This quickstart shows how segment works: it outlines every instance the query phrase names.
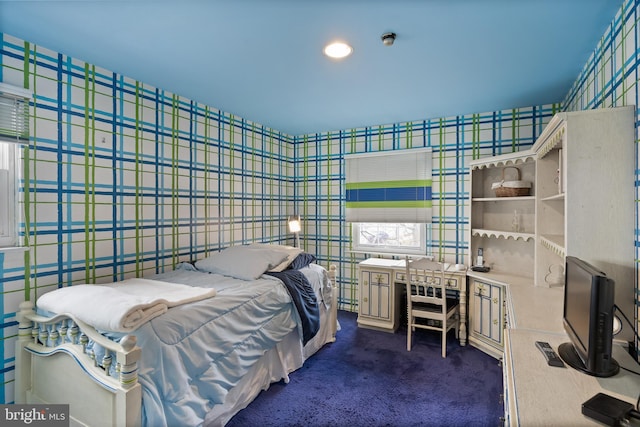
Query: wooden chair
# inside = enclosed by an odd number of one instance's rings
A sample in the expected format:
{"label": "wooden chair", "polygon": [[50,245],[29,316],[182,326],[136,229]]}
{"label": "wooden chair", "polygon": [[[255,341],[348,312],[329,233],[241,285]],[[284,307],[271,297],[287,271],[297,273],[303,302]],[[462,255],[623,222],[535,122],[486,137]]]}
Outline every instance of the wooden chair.
{"label": "wooden chair", "polygon": [[407,350],[410,351],[412,346],[412,333],[417,328],[440,331],[442,335],[442,357],[446,359],[446,341],[447,333],[450,329],[455,328],[455,337],[459,337],[459,301],[455,298],[447,298],[446,291],[445,266],[443,263],[432,261],[426,258],[411,260],[407,256],[406,263],[406,283],[408,323],[407,332]]}

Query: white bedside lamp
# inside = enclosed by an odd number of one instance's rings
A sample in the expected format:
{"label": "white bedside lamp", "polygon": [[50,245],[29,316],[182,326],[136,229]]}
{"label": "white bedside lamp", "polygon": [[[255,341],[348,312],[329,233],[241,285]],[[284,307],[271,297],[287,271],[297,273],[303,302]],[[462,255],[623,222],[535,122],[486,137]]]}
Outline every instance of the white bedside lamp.
{"label": "white bedside lamp", "polygon": [[301,230],[301,223],[300,216],[298,215],[291,215],[288,219],[288,223],[289,231],[293,233],[295,241],[294,245],[295,247],[299,247],[300,246],[299,237],[299,233]]}

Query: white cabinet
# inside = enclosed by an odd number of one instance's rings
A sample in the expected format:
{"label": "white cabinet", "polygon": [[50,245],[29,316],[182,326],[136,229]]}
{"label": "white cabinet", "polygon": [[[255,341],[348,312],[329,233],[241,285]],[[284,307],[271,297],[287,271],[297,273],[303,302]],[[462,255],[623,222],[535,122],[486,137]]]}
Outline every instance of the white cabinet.
{"label": "white cabinet", "polygon": [[565,256],[569,255],[581,258],[600,269],[616,281],[616,304],[626,313],[634,313],[634,222],[635,197],[634,178],[635,138],[634,121],[635,107],[627,107],[560,113],[554,116],[532,148],[536,155],[536,223],[535,286],[563,285],[563,277],[557,273],[563,271]]}
{"label": "white cabinet", "polygon": [[497,358],[502,358],[504,343],[504,331],[506,318],[505,307],[505,286],[499,283],[495,283],[489,280],[485,280],[473,277],[469,277],[470,288],[469,297],[469,342],[476,347]]}
{"label": "white cabinet", "polygon": [[358,326],[392,332],[398,328],[400,321],[400,295],[403,285],[396,285],[393,277],[394,271],[392,267],[403,262],[398,260],[371,259],[361,262],[358,266],[358,286],[359,290],[358,305]]}

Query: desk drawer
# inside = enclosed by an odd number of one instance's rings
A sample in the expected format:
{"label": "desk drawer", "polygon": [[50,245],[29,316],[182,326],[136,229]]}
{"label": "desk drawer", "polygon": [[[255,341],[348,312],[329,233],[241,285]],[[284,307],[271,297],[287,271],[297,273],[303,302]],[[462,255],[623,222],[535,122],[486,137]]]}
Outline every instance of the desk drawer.
{"label": "desk drawer", "polygon": [[[457,277],[448,277],[445,273],[445,280],[448,281],[446,285],[448,289],[453,289],[460,290],[460,279]],[[406,284],[406,273],[402,271],[396,271],[394,278],[395,282],[398,283]],[[439,283],[440,279],[439,277],[434,277],[436,283]],[[419,278],[424,279],[424,276]],[[415,276],[413,279],[415,280]]]}

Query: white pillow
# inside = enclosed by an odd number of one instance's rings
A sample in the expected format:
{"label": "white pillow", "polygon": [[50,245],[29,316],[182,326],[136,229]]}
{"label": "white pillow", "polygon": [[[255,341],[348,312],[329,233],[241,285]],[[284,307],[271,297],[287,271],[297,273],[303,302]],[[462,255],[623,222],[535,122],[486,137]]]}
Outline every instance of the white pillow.
{"label": "white pillow", "polygon": [[274,266],[268,271],[273,272],[280,272],[286,269],[295,259],[295,258],[304,251],[300,248],[284,245],[254,243],[250,245],[252,247],[261,248],[277,253],[281,253],[286,254],[286,258],[282,260],[282,262]]}
{"label": "white pillow", "polygon": [[197,261],[194,265],[199,270],[207,272],[220,274],[244,280],[254,280],[259,278],[262,274],[275,266],[278,266],[287,259],[287,253],[280,251],[274,251],[263,248],[259,248],[246,245],[232,246],[201,260]]}

